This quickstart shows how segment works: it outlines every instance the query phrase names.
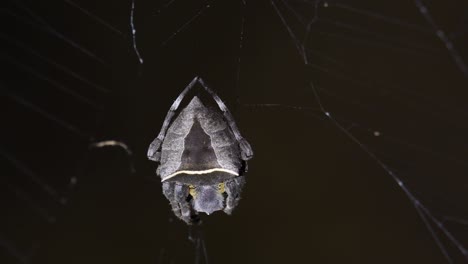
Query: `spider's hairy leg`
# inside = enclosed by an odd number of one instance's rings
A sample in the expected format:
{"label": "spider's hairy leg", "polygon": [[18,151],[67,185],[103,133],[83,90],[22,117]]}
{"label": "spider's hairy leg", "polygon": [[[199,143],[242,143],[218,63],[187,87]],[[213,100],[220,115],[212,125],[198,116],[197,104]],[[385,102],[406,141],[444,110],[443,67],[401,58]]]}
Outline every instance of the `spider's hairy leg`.
{"label": "spider's hairy leg", "polygon": [[156,162],[160,162],[161,154],[160,149],[165,136],[171,122],[180,104],[184,98],[187,93],[191,90],[198,80],[198,77],[195,77],[178,96],[170,108],[164,120],[163,125],[158,135],[152,142],[149,147],[147,154],[148,159]]}
{"label": "spider's hairy leg", "polygon": [[156,137],[150,145],[147,154],[148,159],[157,162],[159,162],[161,157],[161,153],[159,150],[163,141]]}
{"label": "spider's hairy leg", "polygon": [[218,106],[223,113],[224,116],[227,121],[229,126],[234,134],[235,137],[238,142],[241,149],[241,157],[244,161],[251,159],[253,155],[253,151],[250,145],[247,140],[243,138],[236,124],[232,115],[227,107],[218,95],[206,85],[204,81],[200,78],[198,78],[198,81],[202,86],[212,97],[216,102]]}
{"label": "spider's hairy leg", "polygon": [[163,182],[163,193],[170,202],[170,204],[175,215],[180,219],[189,224],[198,223],[198,218],[197,214],[193,210],[191,204],[188,200],[189,194],[189,187],[185,185],[174,183],[176,182]]}
{"label": "spider's hairy leg", "polygon": [[241,150],[241,156],[242,160],[246,161],[252,158],[253,156],[253,152],[252,148],[245,138],[241,138],[239,142],[239,143]]}
{"label": "spider's hairy leg", "polygon": [[245,179],[243,176],[239,176],[230,181],[226,182],[225,187],[226,192],[228,195],[226,199],[226,206],[224,210],[225,213],[230,214],[231,214],[233,210],[238,204],[241,198],[241,194],[243,187],[245,184]]}
{"label": "spider's hairy leg", "polygon": [[175,193],[175,199],[179,206],[181,215],[180,218],[182,220],[188,224],[192,224],[192,210],[190,202],[188,201],[189,191],[189,187],[185,185],[177,184],[175,184],[174,195]]}
{"label": "spider's hairy leg", "polygon": [[171,182],[165,182],[162,184],[162,188],[164,196],[170,201],[170,204],[175,215],[179,218],[181,218],[181,211],[179,205],[179,204],[175,199],[175,193],[174,195],[175,189],[175,183]]}

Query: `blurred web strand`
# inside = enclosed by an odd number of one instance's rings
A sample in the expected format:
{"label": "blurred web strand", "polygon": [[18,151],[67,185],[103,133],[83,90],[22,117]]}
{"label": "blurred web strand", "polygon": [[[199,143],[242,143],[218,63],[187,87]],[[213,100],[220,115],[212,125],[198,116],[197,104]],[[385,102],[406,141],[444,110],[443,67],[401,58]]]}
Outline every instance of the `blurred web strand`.
{"label": "blurred web strand", "polygon": [[[241,15],[242,13],[241,21],[239,37],[239,53],[237,63],[236,85],[236,91],[239,92],[240,81],[241,65],[241,60],[243,45],[244,38],[245,18],[246,3],[245,0],[241,0]],[[239,101],[239,94],[237,94],[237,98]]]}
{"label": "blurred web strand", "polygon": [[59,39],[63,41],[79,51],[85,54],[89,57],[104,65],[107,65],[103,59],[99,57],[95,54],[76,42],[67,37],[58,31],[54,28],[38,15],[26,6],[21,3],[17,0],[14,0],[15,5],[19,8],[26,12],[33,20],[28,19],[21,16],[9,10],[1,10],[21,21],[26,24],[30,25],[31,27],[38,28],[47,33],[54,36]]}
{"label": "blurred web strand", "polygon": [[19,188],[12,185],[8,183],[6,183],[7,188],[14,193],[16,197],[24,202],[29,206],[31,210],[44,219],[47,223],[52,224],[56,221],[55,217],[50,214],[46,209],[42,207],[24,191]]}
{"label": "blurred web strand", "polygon": [[[382,137],[382,139],[393,144],[404,146],[410,149],[428,154],[449,161],[468,167],[467,162],[459,157],[453,156],[449,154],[435,151],[433,149],[409,142],[385,134],[385,137]],[[351,124],[351,127],[347,127],[346,130],[357,129],[368,134],[375,135],[376,132],[380,137],[381,133],[369,127],[366,127],[361,124],[346,119],[342,117],[337,117],[337,115],[333,115],[341,124],[346,123]],[[332,94],[329,90],[319,86],[315,86],[315,89],[327,95],[335,98],[339,100],[338,96],[336,94]],[[367,111],[371,111],[370,109],[363,106],[357,102],[350,101],[352,105],[359,108]]]}
{"label": "blurred web strand", "polygon": [[47,119],[57,124],[82,138],[89,139],[90,135],[82,131],[75,126],[51,114],[37,106],[26,100],[16,95],[11,93],[7,93],[6,95],[15,102],[31,110],[32,111],[37,113]]}
{"label": "blurred web strand", "polygon": [[[435,52],[436,50],[430,47],[422,46],[418,43],[410,43],[406,40],[397,40],[381,34],[377,32],[371,32],[359,27],[350,25],[346,23],[322,18],[319,18],[318,11],[320,7],[327,7],[332,5],[335,7],[339,7],[362,15],[362,13],[351,7],[339,4],[333,4],[319,0],[315,1],[313,10],[314,14],[310,21],[305,21],[288,2],[284,0],[280,0],[283,5],[290,11],[299,22],[305,26],[305,33],[301,43],[304,48],[307,46],[312,25],[318,21],[338,27],[345,28],[351,31],[367,34],[370,37],[377,39],[372,41],[368,40],[364,40],[361,38],[354,38],[337,34],[332,34],[318,31],[314,31],[315,33],[319,33],[330,38],[339,38],[362,43],[372,46],[381,46],[390,49],[404,51],[409,54],[420,53],[425,56],[431,52]],[[403,22],[397,24],[395,20],[382,15],[377,15],[369,17],[380,20],[399,26],[406,26],[416,28],[414,24]],[[419,32],[432,32],[427,29],[423,31],[421,27],[417,27],[419,30],[414,29]],[[377,41],[378,40],[392,41],[393,45],[388,45],[387,42]],[[370,11],[363,12],[368,15]],[[398,47],[394,46],[398,43]]]}
{"label": "blurred web strand", "polygon": [[69,68],[62,65],[51,59],[46,57],[35,50],[29,47],[25,44],[16,39],[6,35],[0,32],[0,38],[7,42],[11,43],[25,51],[31,54],[62,71],[88,85],[95,88],[95,89],[100,91],[106,93],[110,92],[110,90],[90,81]]}
{"label": "blurred web strand", "polygon": [[267,107],[279,108],[286,109],[296,110],[301,111],[305,110],[314,111],[319,111],[319,109],[311,108],[313,107],[303,106],[287,105],[283,104],[269,103],[264,103],[262,104],[242,104],[242,106],[254,108]]}
{"label": "blurred web strand", "polygon": [[397,175],[366,146],[353,135],[345,128],[325,109],[320,100],[320,97],[311,81],[310,86],[319,105],[323,114],[328,117],[331,122],[341,131],[354,142],[370,157],[382,168],[384,169],[386,173],[392,177],[393,179],[404,192],[411,202],[426,225],[427,228],[430,232],[444,256],[445,256],[449,263],[454,263],[444,245],[440,241],[439,236],[435,233],[434,228],[430,225],[429,220],[433,222],[446,236],[468,260],[468,255],[467,251],[463,246],[444,225],[441,221],[439,221],[425,205],[421,203],[419,199],[410,191]]}
{"label": "blurred web strand", "polygon": [[[390,37],[381,34],[376,32],[371,32],[364,29],[360,27],[354,26],[349,25],[349,24],[338,21],[329,20],[329,19],[320,18],[320,21],[333,25],[337,27],[345,28],[351,31],[362,33],[366,34],[374,38],[388,42],[392,42],[391,45],[381,43],[382,46],[386,46],[393,49],[397,48],[401,49],[405,49],[409,50],[412,54],[413,52],[424,53],[436,52],[437,50],[433,48],[414,43],[412,43],[407,40],[396,40]],[[395,45],[401,46],[396,48]]]}
{"label": "blurred web strand", "polygon": [[169,1],[156,11],[156,14],[162,13],[160,12],[167,8],[173,3],[177,0],[171,0]]}
{"label": "blurred web strand", "polygon": [[436,34],[441,40],[447,49],[450,55],[458,67],[465,77],[468,77],[468,68],[458,52],[454,47],[453,43],[449,39],[445,32],[440,28],[432,17],[426,5],[424,5],[423,1],[419,0],[415,0],[415,3],[419,10],[422,15],[431,26],[434,30]]}
{"label": "blurred web strand", "polygon": [[455,217],[446,216],[442,219],[445,221],[448,221],[468,226],[468,221],[461,219],[459,219]]}
{"label": "blurred web strand", "polygon": [[207,250],[204,237],[203,230],[198,228],[201,228],[199,227],[194,227],[190,226],[188,232],[189,230],[189,235],[188,237],[189,241],[193,243],[194,244],[195,254],[195,259],[194,263],[197,264],[201,264],[204,259],[204,264],[209,264],[209,262]]}
{"label": "blurred web strand", "polygon": [[[416,106],[412,104],[408,104],[404,99],[393,94],[391,95],[389,89],[384,87],[388,86],[382,83],[378,83],[379,89],[389,94],[382,96],[391,96],[394,101],[398,102],[404,105],[409,108],[413,108],[415,111],[422,112],[431,116],[438,119],[439,121],[450,124],[462,130],[466,130],[467,129],[461,126],[460,122],[447,119],[445,115],[432,109],[436,107],[443,108],[450,111],[454,114],[456,113],[467,117],[468,113],[449,107],[445,105],[441,105],[440,102],[433,102],[428,100],[427,99],[425,103],[430,105],[430,107],[424,108]],[[333,78],[340,79],[355,85],[365,87],[372,88],[372,86],[359,79],[353,78],[349,76],[328,69],[312,63],[309,63],[308,66],[312,68],[328,75],[333,76]],[[409,91],[401,89],[402,88],[392,86],[391,89],[397,89],[398,91],[407,95],[415,95],[419,97],[419,94],[415,94]],[[338,96],[326,88],[317,86],[316,88],[323,91],[329,95],[334,97],[338,97]],[[354,105],[359,103],[353,102]],[[421,102],[418,103],[422,104]]]}
{"label": "blurred web strand", "polygon": [[396,25],[409,29],[424,33],[432,33],[430,30],[424,27],[404,21],[400,19],[390,17],[380,14],[377,13],[373,11],[358,9],[342,3],[334,2],[327,2],[328,5],[336,7],[350,11],[358,14],[365,15],[374,19],[380,20],[386,22],[390,24]]}
{"label": "blurred web strand", "polygon": [[[360,27],[350,25],[339,21],[335,21],[318,17],[318,12],[321,2],[322,1],[315,1],[313,10],[314,14],[313,18],[307,23],[293,8],[286,0],[280,0],[299,22],[305,26],[306,28],[304,36],[301,43],[301,45],[305,50],[308,43],[309,37],[311,30],[311,26],[318,21],[338,27],[345,28],[352,31],[366,34],[376,40],[365,40],[361,38],[354,38],[337,34],[325,33],[327,32],[314,31],[315,33],[319,33],[330,38],[339,38],[355,42],[359,42],[371,46],[379,46],[395,50],[407,52],[409,54],[419,53],[427,56],[428,53],[437,51],[430,47],[422,46],[418,43],[408,43],[408,41],[397,40],[379,33],[368,31]],[[392,45],[386,44],[390,41],[393,42]],[[329,3],[323,3],[326,7]],[[387,42],[377,41],[379,40],[385,40]],[[276,4],[274,9],[277,9]],[[381,18],[380,14],[378,17]]]}
{"label": "blurred web strand", "polygon": [[[7,52],[0,53],[0,58],[4,59],[15,66],[18,70],[26,72],[38,79],[46,82],[51,86],[71,96],[78,101],[96,108],[101,108],[101,106],[81,94],[53,79],[28,64],[28,58],[38,59],[44,62],[46,66],[51,66],[69,75],[91,87],[102,92],[109,92],[109,90],[94,83],[80,75],[74,71],[43,55],[19,40],[6,34],[0,33],[0,39],[18,48],[27,55],[24,63],[12,56]],[[102,64],[106,64],[103,60],[87,49],[58,31],[28,7],[18,0],[13,0],[15,7],[14,11],[5,8],[1,9],[2,14],[12,17],[13,23],[22,24],[27,27],[38,29],[40,33],[45,33],[46,37],[52,36],[79,51],[79,54],[84,54]],[[16,94],[13,88],[6,89],[2,83],[0,94],[6,95],[7,99],[41,116],[55,124],[60,128],[64,128],[88,142],[90,135],[71,123],[45,110],[31,102],[23,98],[21,94]],[[50,208],[44,206],[35,196],[30,194],[27,189],[23,189],[15,184],[9,184],[7,179],[5,186],[9,194],[23,204],[25,210],[21,209],[21,213],[27,210],[29,217],[37,215],[47,223],[52,224],[56,222],[55,216],[50,212]],[[62,196],[50,185],[48,184],[22,162],[6,151],[0,148],[0,156],[13,165],[15,169],[25,176],[55,201],[62,205],[66,202],[66,198]],[[14,243],[0,236],[0,246],[22,263],[30,263],[30,259],[31,253],[27,254],[23,254]],[[86,10],[79,8],[82,12],[86,13]],[[87,12],[88,15],[92,17],[91,13]],[[70,4],[71,1],[64,0]]]}
{"label": "blurred web strand", "polygon": [[181,32],[186,29],[189,25],[199,17],[209,8],[210,8],[210,3],[207,3],[204,7],[200,8],[199,11],[186,22],[170,36],[164,41],[161,44],[161,46],[164,46],[176,36]]}
{"label": "blurred web strand", "polygon": [[66,3],[76,8],[86,15],[92,19],[96,21],[111,31],[121,36],[125,36],[125,34],[98,16],[95,15],[86,9],[74,2],[70,0],[64,0]]}
{"label": "blurred web strand", "polygon": [[[319,95],[311,80],[309,84],[321,112],[329,119],[331,123],[356,144],[388,174],[395,181],[411,202],[417,211],[433,238],[439,248],[449,263],[453,263],[453,260],[445,246],[441,243],[440,238],[436,233],[433,226],[432,227],[431,222],[436,226],[463,255],[468,261],[468,251],[453,235],[446,227],[443,222],[433,215],[433,214],[409,189],[387,164],[381,160],[364,144],[359,140],[337,121],[325,107],[322,103]],[[270,0],[273,8],[281,20],[284,26],[288,32],[299,53],[303,59],[306,66],[308,62],[304,47],[300,45],[298,39],[289,26],[285,18],[278,8],[274,0]],[[446,35],[436,32],[440,35]]]}
{"label": "blurred web strand", "polygon": [[440,239],[435,232],[435,231],[432,227],[430,222],[422,210],[415,204],[415,207],[419,215],[423,221],[426,227],[429,231],[431,235],[435,241],[437,245],[441,250],[444,256],[449,262],[449,263],[453,263],[453,261],[448,253],[446,248],[443,244]]}
{"label": "blurred web strand", "polygon": [[[421,111],[427,113],[443,122],[449,123],[452,125],[457,126],[457,128],[466,130],[466,128],[461,127],[459,121],[452,122],[447,119],[445,115],[436,111],[430,111],[426,109],[432,109],[438,108],[440,109],[449,110],[452,114],[458,114],[463,116],[463,118],[468,117],[468,112],[449,105],[444,104],[439,101],[435,101],[428,98],[424,95],[407,89],[402,89],[401,87],[393,85],[389,86],[388,84],[381,82],[374,83],[376,84],[382,92],[383,91],[388,94],[383,96],[390,96],[390,88],[408,96],[417,96],[418,103],[427,105],[429,106],[425,109],[416,106],[405,104],[405,106],[411,107],[418,111]],[[362,79],[362,75],[352,77],[337,71],[333,71],[329,69],[313,63],[309,63],[307,66],[339,79],[340,79],[358,86],[372,88],[372,85]],[[317,89],[324,91],[329,95],[337,97],[335,94],[323,87],[316,86]],[[392,94],[393,98],[403,104],[403,98]],[[324,54],[315,54],[320,55]]]}
{"label": "blurred web strand", "polygon": [[302,57],[305,62],[306,66],[308,63],[308,61],[304,47],[301,44],[297,38],[296,38],[294,33],[290,27],[286,22],[285,18],[281,14],[276,3],[272,0],[270,0],[273,7],[276,12],[279,16],[283,24],[287,30],[298,52]]}
{"label": "blurred web strand", "polygon": [[[438,101],[435,102],[427,98],[423,95],[413,92],[407,89],[402,89],[396,86],[392,86],[391,89],[397,89],[402,93],[412,96],[418,96],[419,100],[424,102],[426,104],[432,104],[427,109],[423,109],[415,107],[415,110],[423,111],[447,123],[446,116],[445,116],[435,111],[429,111],[428,109],[433,109],[435,106],[439,108],[449,110],[453,113],[456,112],[467,117],[468,113],[464,111],[447,105],[442,104]],[[319,6],[318,4],[323,1],[314,1],[315,5],[314,11],[314,15],[309,24],[305,35],[308,36],[310,32],[310,25],[314,22],[318,21],[325,22],[361,33],[364,32],[370,35],[376,35],[376,33],[372,32],[344,23],[321,18],[319,20],[317,11]],[[340,73],[334,72],[315,64],[309,63],[307,65],[326,73],[344,79],[349,82],[355,83],[361,86],[370,87],[368,83],[361,80],[356,81],[354,76],[351,78]],[[363,41],[362,39],[358,39],[346,37],[336,34],[331,35],[320,31],[314,30],[314,33],[325,35],[328,37],[342,38],[353,41],[358,41],[362,44],[371,45],[376,45],[387,48],[395,49],[393,44],[391,46],[384,44],[375,42]],[[426,56],[430,52],[437,52],[432,48],[418,45],[408,44],[408,48],[412,46],[415,49],[404,48],[396,49],[401,52],[410,52],[407,54],[421,53],[421,49],[425,49],[426,51],[420,55]],[[392,24],[400,26],[409,25],[415,26],[417,25],[406,23],[394,23],[399,21],[382,15],[371,16],[368,11],[364,11],[365,14],[374,19],[379,19]],[[342,67],[344,64],[329,57],[330,56],[307,49],[307,53],[316,55]],[[297,12],[286,2],[283,0],[281,1],[287,6],[288,10],[292,12],[297,20],[301,21],[302,24],[306,24]],[[348,11],[352,10],[355,13],[361,14],[358,9],[353,8],[337,3],[333,3],[334,8],[338,6],[347,10]],[[379,83],[379,90],[388,85],[384,83]],[[401,97],[398,97],[399,102],[408,106]],[[327,2],[323,2],[323,7],[327,7],[332,5]],[[379,34],[383,38],[394,41],[392,38],[389,38],[384,35]],[[305,44],[308,38],[304,38],[302,46],[306,49]],[[423,33],[429,32],[433,34],[431,30],[425,30]],[[455,123],[450,123],[453,125],[459,126],[459,122]],[[389,91],[386,87],[384,91]],[[321,89],[326,91],[325,87]],[[395,95],[391,95],[395,98],[397,98]],[[399,43],[403,45],[407,43]],[[305,56],[307,59],[307,54]]]}
{"label": "blurred web strand", "polygon": [[5,149],[0,148],[0,156],[1,156],[8,161],[18,170],[23,174],[27,176],[30,180],[40,187],[43,191],[53,198],[56,202],[61,203],[62,203],[62,199],[58,193],[53,187],[48,184],[43,180],[24,164],[9,153],[4,150]]}
{"label": "blurred web strand", "polygon": [[[306,29],[306,33],[302,42],[302,46],[305,47],[306,47],[309,37],[309,33],[312,31],[310,30],[313,23],[314,24],[318,19],[318,14],[319,6],[321,3],[321,1],[317,1],[315,2],[314,11],[314,15],[312,19],[307,23]],[[299,18],[298,14],[295,12],[293,13]],[[293,9],[291,8],[288,4],[289,8]]]}
{"label": "blurred web strand", "polygon": [[[309,63],[310,64],[306,64],[321,71],[334,76],[334,77],[339,76],[338,77],[347,81],[352,82],[358,85],[369,86],[364,83],[357,83],[355,79],[352,79],[347,76],[334,72],[333,72],[318,65]],[[451,160],[461,164],[465,164],[465,162],[455,157],[451,157],[443,156],[444,154],[435,152],[414,144],[407,143],[404,145],[411,145],[412,148],[417,148],[426,152],[440,157],[447,158]],[[328,56],[320,53],[315,52],[307,51],[309,53],[313,53],[334,63],[342,65],[338,62],[332,59]],[[336,94],[333,94],[328,90],[322,87],[316,87],[316,89],[320,89],[330,95],[336,97]],[[268,106],[277,107],[281,105],[276,104],[262,104],[260,105],[246,105],[249,106]],[[417,109],[438,118],[442,119],[443,117],[439,116],[435,116],[433,112],[426,111],[423,109]],[[295,39],[295,35],[293,33],[291,28],[286,24],[285,25],[293,39]],[[283,0],[281,0],[287,7],[291,12],[295,10],[288,4]],[[316,11],[311,21],[318,21],[318,14]],[[358,124],[348,121],[349,123],[353,123],[351,128],[344,128],[349,131],[352,128],[357,126]],[[288,108],[294,109],[298,109],[301,107],[289,106]],[[320,1],[315,1],[315,8],[317,8]],[[357,102],[352,102],[362,108],[365,108]],[[402,92],[411,94],[411,92],[406,90],[402,90]],[[278,11],[276,4],[272,3],[274,8]],[[406,23],[398,23],[398,25],[406,25]],[[304,54],[304,56],[306,60],[308,55]],[[295,11],[294,13],[295,16],[299,16]],[[437,104],[437,106],[441,107],[445,106]],[[367,129],[367,132],[371,132],[371,129]],[[299,20],[301,20],[300,17],[295,17]],[[320,21],[325,21],[321,17]],[[466,113],[462,112],[460,113],[466,115]],[[309,23],[308,26],[312,25],[312,23]],[[435,102],[428,102],[433,104]],[[390,20],[389,18],[384,21]],[[304,39],[304,43],[305,41],[308,39]],[[401,141],[399,144],[403,144]],[[380,14],[378,17],[381,18]],[[285,24],[287,22],[284,20]],[[449,109],[452,111],[454,109]],[[451,123],[453,125],[457,124]],[[297,50],[301,50],[300,48]]]}
{"label": "blurred web strand", "polygon": [[[304,27],[307,24],[311,24],[312,22],[311,23],[307,23],[307,21],[300,16],[292,7],[287,1],[281,0],[281,1],[287,8],[298,20]],[[319,4],[320,1],[316,1],[315,4],[315,5]],[[316,11],[315,12],[316,14]]]}
{"label": "blurred web strand", "polygon": [[371,40],[360,38],[345,36],[341,34],[331,33],[315,30],[314,33],[319,34],[328,38],[337,39],[343,40],[356,43],[360,43],[360,44],[372,47],[378,47],[401,52],[405,52],[407,56],[413,56],[417,55],[422,56],[428,56],[429,51],[418,49],[412,48],[407,45],[405,47],[387,44],[386,42],[375,40]]}
{"label": "blurred web strand", "polygon": [[34,69],[5,54],[0,53],[0,58],[4,58],[12,64],[18,68],[34,76],[39,79],[49,83],[52,86],[76,99],[76,100],[86,104],[95,108],[101,108],[101,106],[84,96],[69,88],[63,85],[57,81],[48,77],[43,74],[38,72]]}
{"label": "blurred web strand", "polygon": [[132,38],[132,43],[135,54],[136,54],[140,64],[143,64],[144,61],[140,54],[140,53],[137,47],[136,40],[136,31],[134,23],[134,16],[135,4],[135,0],[132,0],[131,10],[130,15],[130,23]]}

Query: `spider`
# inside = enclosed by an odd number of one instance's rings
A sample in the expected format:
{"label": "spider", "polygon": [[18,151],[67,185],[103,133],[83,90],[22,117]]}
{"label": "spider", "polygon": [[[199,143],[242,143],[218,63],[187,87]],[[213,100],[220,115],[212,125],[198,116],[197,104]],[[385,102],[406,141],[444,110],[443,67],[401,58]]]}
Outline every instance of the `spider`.
{"label": "spider", "polygon": [[[199,223],[198,213],[202,212],[209,215],[216,211],[222,210],[230,215],[239,202],[242,189],[245,184],[244,174],[247,170],[247,160],[252,158],[253,152],[249,143],[241,135],[231,113],[218,95],[209,88],[201,78],[195,77],[180,94],[169,109],[160,132],[150,145],[147,154],[149,159],[159,163],[156,173],[161,177],[163,193],[170,203],[175,215],[188,224]],[[216,103],[218,107],[206,107],[198,96],[194,96],[185,108],[178,113],[177,117],[173,120],[182,101],[186,95],[198,82]]]}

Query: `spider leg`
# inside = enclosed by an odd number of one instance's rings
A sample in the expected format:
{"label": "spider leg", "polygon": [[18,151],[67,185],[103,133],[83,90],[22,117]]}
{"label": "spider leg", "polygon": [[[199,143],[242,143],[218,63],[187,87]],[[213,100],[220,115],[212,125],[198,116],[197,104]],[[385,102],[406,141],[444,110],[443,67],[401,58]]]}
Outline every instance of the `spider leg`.
{"label": "spider leg", "polygon": [[181,215],[181,219],[188,224],[192,224],[192,208],[190,203],[187,199],[189,194],[189,187],[185,185],[176,184],[175,187],[175,200],[178,202],[180,210]]}
{"label": "spider leg", "polygon": [[241,194],[243,187],[245,184],[245,178],[242,176],[238,177],[237,177],[232,180],[225,183],[225,190],[228,195],[226,199],[226,206],[224,210],[225,213],[230,214],[231,214],[234,208],[238,205],[239,201],[241,198]]}
{"label": "spider leg", "polygon": [[170,202],[173,211],[176,216],[188,224],[191,224],[198,221],[197,216],[193,211],[190,203],[187,199],[189,194],[189,190],[188,186],[179,184],[172,182],[163,182],[163,193]]}
{"label": "spider leg", "polygon": [[239,144],[241,151],[241,157],[243,160],[247,160],[251,159],[253,155],[253,151],[250,145],[245,138],[243,138],[236,124],[232,115],[224,103],[216,93],[207,86],[201,78],[198,78],[198,81],[203,87],[213,98],[223,113],[227,121],[229,126],[233,132],[235,137]]}
{"label": "spider leg", "polygon": [[181,211],[179,205],[179,203],[174,199],[175,197],[174,192],[175,194],[175,183],[171,182],[165,182],[162,184],[163,192],[164,196],[170,201],[170,204],[174,213],[177,217],[181,219],[182,215],[181,216]]}
{"label": "spider leg", "polygon": [[170,124],[181,102],[184,98],[187,93],[191,90],[198,80],[198,77],[195,77],[178,96],[170,108],[164,120],[163,125],[158,135],[152,142],[149,147],[147,154],[148,159],[158,162],[160,161],[161,155],[160,148]]}

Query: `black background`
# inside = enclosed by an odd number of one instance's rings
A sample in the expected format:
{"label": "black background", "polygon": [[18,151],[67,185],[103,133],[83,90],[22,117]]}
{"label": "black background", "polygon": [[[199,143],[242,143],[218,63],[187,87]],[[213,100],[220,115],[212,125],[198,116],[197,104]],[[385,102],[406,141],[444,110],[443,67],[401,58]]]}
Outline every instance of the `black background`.
{"label": "black background", "polygon": [[[233,112],[241,131],[253,147],[255,155],[250,164],[243,199],[231,218],[219,212],[203,219],[202,231],[210,263],[443,263],[447,262],[412,203],[388,172],[392,170],[416,198],[439,220],[449,217],[468,220],[466,206],[468,186],[466,160],[467,78],[413,2],[373,3],[376,1],[318,2],[319,20],[311,25],[307,66],[294,46],[293,38],[269,1],[248,1],[245,7],[241,1],[175,1],[167,7],[159,1],[135,1],[136,43],[145,63],[139,64],[133,49],[129,23],[131,1],[75,1],[82,7],[119,30],[112,30],[67,1],[11,1],[2,8],[2,117],[2,172],[1,263],[188,263],[196,261],[194,245],[188,240],[189,229],[173,216],[155,173],[156,165],[146,160],[146,148],[157,134],[171,103],[194,76],[201,76],[220,96]],[[466,3],[454,1],[439,3],[426,3],[434,20],[453,42],[461,60],[466,59]],[[294,14],[308,22],[316,10],[313,2],[290,1],[290,9],[282,2],[275,2],[296,39],[302,39],[304,28]],[[120,148],[92,149],[88,144],[109,138],[125,142],[134,154],[130,157]],[[466,259],[431,222],[433,228],[455,263],[465,263]],[[467,225],[444,222],[465,249],[468,244]],[[334,119],[324,116],[312,87],[318,92],[321,103]],[[58,193],[50,195],[38,183],[38,177]],[[90,81],[78,80],[62,68],[66,67]],[[242,49],[239,40],[244,17]],[[366,153],[366,149],[377,156],[378,162]],[[63,66],[60,70],[51,60]]]}

